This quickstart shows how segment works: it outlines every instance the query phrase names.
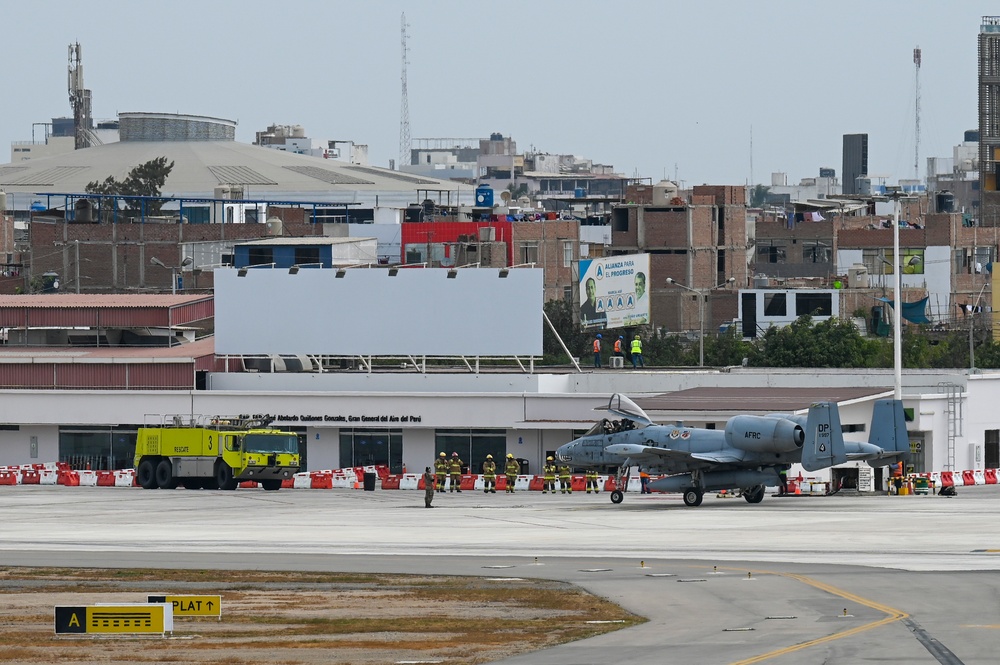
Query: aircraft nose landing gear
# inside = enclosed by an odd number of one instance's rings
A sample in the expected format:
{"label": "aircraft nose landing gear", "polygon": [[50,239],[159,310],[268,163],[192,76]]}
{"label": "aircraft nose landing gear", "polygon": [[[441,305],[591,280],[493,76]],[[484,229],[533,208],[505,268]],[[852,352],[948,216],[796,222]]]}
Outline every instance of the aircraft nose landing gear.
{"label": "aircraft nose landing gear", "polygon": [[629,481],[628,471],[630,464],[630,459],[626,458],[624,462],[618,469],[614,478],[614,484],[615,488],[610,494],[611,501],[615,504],[621,504],[624,498],[624,493],[627,489],[628,479]]}

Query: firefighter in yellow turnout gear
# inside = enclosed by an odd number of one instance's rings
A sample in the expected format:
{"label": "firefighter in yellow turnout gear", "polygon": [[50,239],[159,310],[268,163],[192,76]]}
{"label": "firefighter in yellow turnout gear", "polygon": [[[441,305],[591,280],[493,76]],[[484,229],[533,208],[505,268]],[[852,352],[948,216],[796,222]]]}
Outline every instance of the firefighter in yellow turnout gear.
{"label": "firefighter in yellow turnout gear", "polygon": [[512,454],[508,453],[507,455],[505,468],[506,484],[505,493],[515,493],[515,484],[520,470],[520,466]]}
{"label": "firefighter in yellow turnout gear", "polygon": [[450,481],[451,482],[449,490],[451,492],[461,492],[461,481],[462,469],[464,465],[463,461],[460,459],[457,452],[453,452],[449,465]]}
{"label": "firefighter in yellow turnout gear", "polygon": [[488,454],[482,466],[482,472],[484,483],[484,493],[496,493],[496,465],[491,454]]}
{"label": "firefighter in yellow turnout gear", "polygon": [[561,493],[572,493],[571,480],[571,471],[569,465],[561,465],[558,470],[560,483],[560,489]]}
{"label": "firefighter in yellow turnout gear", "polygon": [[596,469],[587,469],[585,473],[586,489],[586,493],[599,493],[598,484],[598,474]]}
{"label": "firefighter in yellow turnout gear", "polygon": [[555,482],[557,471],[557,467],[554,463],[553,457],[549,456],[543,468],[543,487],[542,494],[546,493],[550,491],[554,494],[555,492]]}
{"label": "firefighter in yellow turnout gear", "polygon": [[441,452],[435,461],[434,466],[436,481],[436,489],[439,493],[445,491],[445,486],[448,475],[449,465],[446,457],[446,453]]}

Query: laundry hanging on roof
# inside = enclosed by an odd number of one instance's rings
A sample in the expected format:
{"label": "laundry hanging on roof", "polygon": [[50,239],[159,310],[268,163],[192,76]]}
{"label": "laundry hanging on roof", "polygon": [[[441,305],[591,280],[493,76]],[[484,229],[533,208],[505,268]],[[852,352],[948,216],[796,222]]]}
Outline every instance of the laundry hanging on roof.
{"label": "laundry hanging on roof", "polygon": [[[925,297],[917,301],[909,303],[902,303],[901,315],[903,319],[918,324],[928,324],[932,322],[926,317],[926,307],[929,297]],[[880,297],[875,300],[887,303],[894,308],[894,302],[890,299],[884,297]]]}

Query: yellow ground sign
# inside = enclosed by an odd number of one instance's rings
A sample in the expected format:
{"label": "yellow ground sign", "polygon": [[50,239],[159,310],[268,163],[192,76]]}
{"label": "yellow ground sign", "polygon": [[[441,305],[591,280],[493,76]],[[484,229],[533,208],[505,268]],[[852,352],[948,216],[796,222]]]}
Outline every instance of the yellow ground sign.
{"label": "yellow ground sign", "polygon": [[172,603],[174,617],[221,617],[221,596],[217,595],[148,595],[147,599],[149,603]]}
{"label": "yellow ground sign", "polygon": [[172,607],[165,604],[135,604],[130,605],[66,606],[55,606],[55,634],[79,633],[98,634],[135,634],[139,633],[160,634],[172,631]]}

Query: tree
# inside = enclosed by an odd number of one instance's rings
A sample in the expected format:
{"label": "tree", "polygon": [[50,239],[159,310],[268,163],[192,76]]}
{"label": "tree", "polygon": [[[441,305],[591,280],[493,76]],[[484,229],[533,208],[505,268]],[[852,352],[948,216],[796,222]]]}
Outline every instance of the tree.
{"label": "tree", "polygon": [[511,200],[515,201],[519,198],[528,195],[529,191],[528,185],[524,183],[517,184],[509,183],[506,189],[511,195]]}
{"label": "tree", "polygon": [[880,340],[870,340],[863,337],[853,323],[833,318],[814,324],[812,318],[806,314],[787,326],[769,328],[762,337],[758,339],[750,358],[754,366],[777,367],[842,367],[855,368],[892,366],[886,363],[885,343]]}
{"label": "tree", "polygon": [[159,196],[162,188],[174,165],[173,161],[167,162],[167,157],[158,157],[132,169],[122,182],[110,176],[102,182],[96,181],[90,182],[85,188],[86,192],[95,194],[125,196],[153,197],[141,200],[124,199],[125,210],[133,214],[129,216],[154,215],[159,213],[164,201],[155,197]]}
{"label": "tree", "polygon": [[770,187],[758,184],[752,187],[750,193],[750,207],[755,208],[763,207],[767,199],[770,189]]}
{"label": "tree", "polygon": [[[544,303],[543,310],[572,354],[577,357],[582,357],[589,348],[589,334],[580,329],[578,308],[568,299],[556,299]],[[543,362],[550,364],[564,364],[570,362],[558,341],[547,323],[543,322]]]}

